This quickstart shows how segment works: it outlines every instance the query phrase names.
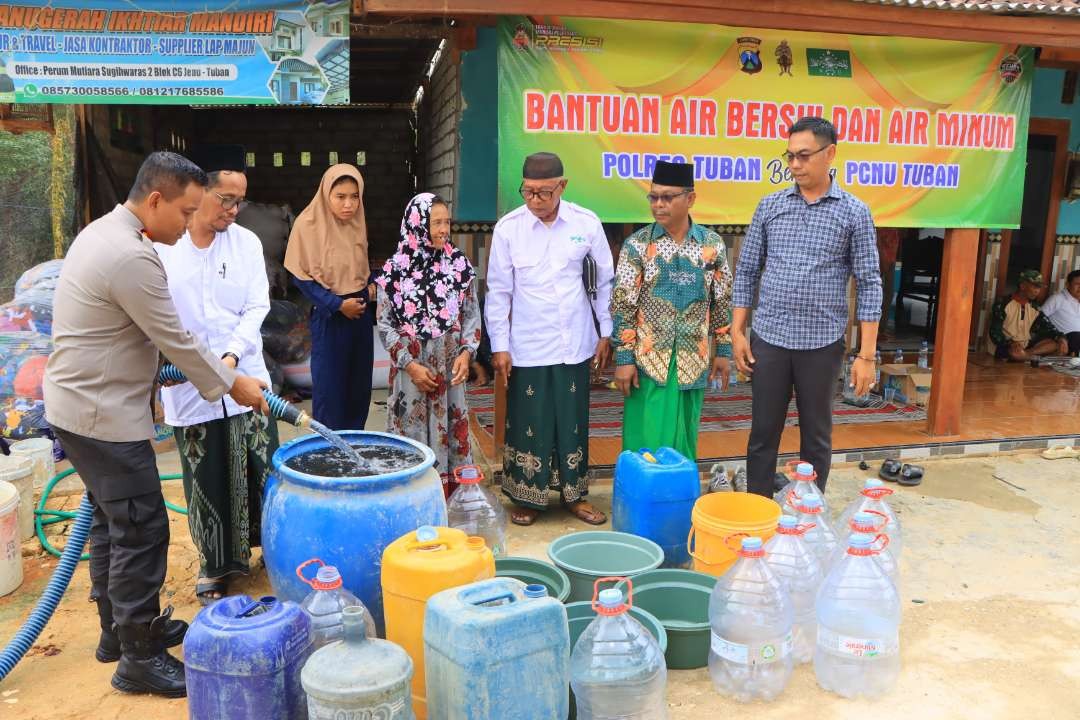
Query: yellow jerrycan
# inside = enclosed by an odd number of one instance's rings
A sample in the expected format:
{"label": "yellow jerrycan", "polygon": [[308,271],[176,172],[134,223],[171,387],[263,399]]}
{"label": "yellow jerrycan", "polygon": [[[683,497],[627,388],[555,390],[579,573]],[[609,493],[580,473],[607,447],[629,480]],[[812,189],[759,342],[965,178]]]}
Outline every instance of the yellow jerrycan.
{"label": "yellow jerrycan", "polygon": [[412,695],[416,720],[427,720],[425,679],[423,628],[427,600],[433,595],[447,589],[495,577],[494,556],[481,537],[468,537],[462,530],[443,527],[422,526],[390,543],[383,552],[381,574],[385,619],[386,639],[403,647],[413,661]]}

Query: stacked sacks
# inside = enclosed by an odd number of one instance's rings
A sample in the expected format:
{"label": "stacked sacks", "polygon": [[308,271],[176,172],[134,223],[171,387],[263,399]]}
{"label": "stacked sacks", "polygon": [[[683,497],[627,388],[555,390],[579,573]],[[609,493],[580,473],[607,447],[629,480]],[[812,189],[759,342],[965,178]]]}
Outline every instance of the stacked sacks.
{"label": "stacked sacks", "polygon": [[310,373],[311,335],[306,315],[297,304],[283,300],[271,300],[271,308],[263,323],[261,331],[265,358],[276,392],[285,387],[306,391],[311,388]]}
{"label": "stacked sacks", "polygon": [[284,256],[290,230],[294,217],[289,207],[261,203],[247,202],[242,205],[237,217],[237,224],[250,230],[260,239],[272,298],[286,298],[289,287],[289,276],[283,265]]}

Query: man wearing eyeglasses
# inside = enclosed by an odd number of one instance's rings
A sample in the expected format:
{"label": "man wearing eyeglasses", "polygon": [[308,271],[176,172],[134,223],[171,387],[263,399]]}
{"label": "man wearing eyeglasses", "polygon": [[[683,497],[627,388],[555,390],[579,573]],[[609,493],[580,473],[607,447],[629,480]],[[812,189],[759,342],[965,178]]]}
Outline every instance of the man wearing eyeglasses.
{"label": "man wearing eyeglasses", "polygon": [[[576,517],[589,524],[603,524],[607,517],[584,499],[588,491],[588,456],[590,365],[600,369],[609,362],[611,323],[609,307],[613,274],[612,257],[602,225],[594,213],[562,198],[567,182],[560,158],[552,153],[535,153],[525,159],[520,192],[526,204],[505,215],[495,226],[488,264],[485,315],[495,371],[508,379],[502,490],[515,504],[510,517],[515,524],[530,525],[549,504],[549,490],[559,491],[562,504]],[[583,284],[583,261],[590,254],[596,265],[596,295],[591,299]]]}
{"label": "man wearing eyeglasses", "polygon": [[[770,498],[773,493],[777,454],[793,389],[799,414],[800,457],[814,466],[819,486],[823,491],[830,471],[832,451],[832,405],[844,352],[844,336],[848,319],[847,286],[852,274],[857,284],[856,318],[860,325],[860,347],[850,380],[857,396],[867,394],[875,376],[875,354],[882,303],[882,290],[875,230],[868,206],[836,184],[829,169],[835,157],[837,138],[834,126],[822,118],[806,117],[791,125],[785,154],[795,185],[761,199],[740,250],[735,277],[732,340],[736,367],[752,378],[752,423],[747,452],[748,491]],[[756,289],[759,298],[753,314],[752,336],[747,337],[747,320]]]}
{"label": "man wearing eyeglasses", "polygon": [[[194,161],[208,173],[209,186],[185,233],[174,246],[154,244],[167,273],[170,293],[184,327],[203,341],[227,365],[271,384],[263,356],[260,328],[270,308],[268,280],[258,236],[234,222],[247,192],[245,153],[241,146],[203,146],[193,152]],[[162,390],[166,424],[173,427],[182,465],[190,531],[200,557],[200,573],[193,592],[204,605],[225,595],[232,575],[248,573],[251,548],[260,545],[262,492],[270,467],[270,457],[278,445],[276,420],[252,413],[228,399],[213,403],[203,400],[192,385],[185,383]]]}
{"label": "man wearing eyeglasses", "polygon": [[729,385],[731,348],[728,330],[730,321],[732,280],[723,240],[714,232],[693,222],[690,213],[695,201],[693,165],[658,161],[647,197],[655,222],[633,233],[623,245],[617,268],[613,307],[616,365],[615,382],[624,395],[623,450],[670,446],[689,459],[696,459],[698,430],[706,381]]}

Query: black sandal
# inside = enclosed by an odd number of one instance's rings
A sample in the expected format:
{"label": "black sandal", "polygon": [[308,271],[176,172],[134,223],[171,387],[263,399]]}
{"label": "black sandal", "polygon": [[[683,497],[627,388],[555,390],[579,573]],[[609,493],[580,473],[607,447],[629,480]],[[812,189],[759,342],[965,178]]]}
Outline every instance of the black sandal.
{"label": "black sandal", "polygon": [[202,577],[197,580],[195,588],[195,594],[201,605],[205,607],[225,597],[228,589],[228,581],[224,578],[208,578]]}
{"label": "black sandal", "polygon": [[884,480],[890,482],[898,482],[903,468],[908,466],[902,464],[897,460],[889,458],[883,462],[879,472],[879,477]]}
{"label": "black sandal", "polygon": [[898,483],[903,486],[912,487],[920,485],[923,479],[924,470],[921,466],[904,464],[899,477]]}

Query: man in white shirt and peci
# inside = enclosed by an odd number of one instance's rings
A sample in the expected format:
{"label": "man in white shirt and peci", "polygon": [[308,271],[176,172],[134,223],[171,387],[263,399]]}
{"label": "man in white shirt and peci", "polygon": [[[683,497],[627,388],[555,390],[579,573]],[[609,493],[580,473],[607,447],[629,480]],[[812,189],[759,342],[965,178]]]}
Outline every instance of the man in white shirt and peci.
{"label": "man in white shirt and peci", "polygon": [[[526,157],[519,191],[526,203],[504,216],[495,227],[487,272],[485,318],[491,345],[493,368],[508,381],[502,490],[515,504],[510,517],[515,524],[530,526],[549,503],[549,491],[559,491],[564,508],[583,521],[595,525],[606,523],[606,516],[587,502],[590,368],[604,368],[612,357],[608,339],[613,325],[609,307],[614,275],[613,260],[600,219],[592,212],[561,198],[568,182],[558,155],[540,152]],[[585,291],[582,266],[588,255],[595,261],[595,297]]]}

